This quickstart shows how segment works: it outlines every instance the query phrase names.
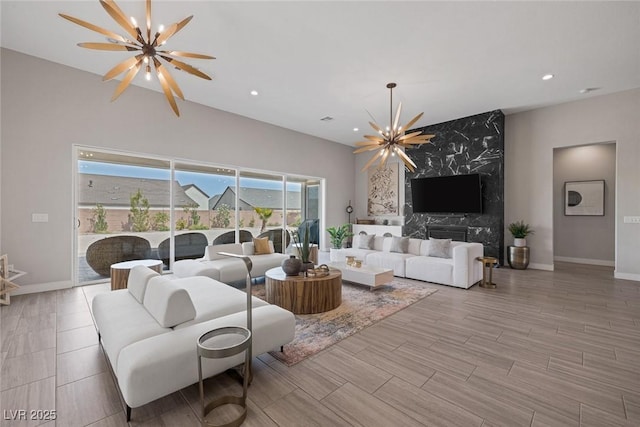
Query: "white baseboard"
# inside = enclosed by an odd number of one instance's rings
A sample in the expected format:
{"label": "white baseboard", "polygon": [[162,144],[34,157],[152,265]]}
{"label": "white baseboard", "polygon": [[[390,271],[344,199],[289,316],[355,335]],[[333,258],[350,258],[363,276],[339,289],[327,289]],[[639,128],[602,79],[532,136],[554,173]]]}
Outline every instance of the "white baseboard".
{"label": "white baseboard", "polygon": [[552,264],[531,263],[530,263],[528,267],[528,268],[540,270],[550,271],[554,271],[554,265]]}
{"label": "white baseboard", "polygon": [[606,260],[590,259],[556,256],[553,261],[558,261],[572,263],[583,264],[603,266],[615,267],[615,261]]}
{"label": "white baseboard", "polygon": [[614,278],[621,279],[636,281],[640,281],[640,274],[622,273],[616,271],[615,273],[614,271]]}
{"label": "white baseboard", "polygon": [[65,281],[51,282],[38,284],[20,285],[20,288],[11,293],[12,296],[19,295],[28,294],[51,291],[55,290],[73,288],[73,282],[69,280],[70,281]]}

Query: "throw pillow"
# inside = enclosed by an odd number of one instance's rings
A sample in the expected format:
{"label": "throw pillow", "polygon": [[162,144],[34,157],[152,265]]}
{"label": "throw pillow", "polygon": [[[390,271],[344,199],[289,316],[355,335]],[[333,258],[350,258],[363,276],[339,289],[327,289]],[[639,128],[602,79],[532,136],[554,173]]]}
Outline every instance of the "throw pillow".
{"label": "throw pillow", "polygon": [[439,239],[429,238],[429,251],[428,256],[443,258],[451,258],[451,256],[449,255],[451,243],[451,239]]}
{"label": "throw pillow", "polygon": [[404,253],[408,253],[409,241],[409,237],[403,237],[393,236],[392,239],[391,245],[390,252]]}
{"label": "throw pillow", "polygon": [[255,238],[253,239],[254,247],[254,251],[255,255],[268,254],[272,253],[271,252],[269,243],[269,239],[265,237],[266,238]]}
{"label": "throw pillow", "polygon": [[359,244],[358,248],[361,249],[373,249],[375,234],[371,234],[373,235],[360,235],[359,238]]}

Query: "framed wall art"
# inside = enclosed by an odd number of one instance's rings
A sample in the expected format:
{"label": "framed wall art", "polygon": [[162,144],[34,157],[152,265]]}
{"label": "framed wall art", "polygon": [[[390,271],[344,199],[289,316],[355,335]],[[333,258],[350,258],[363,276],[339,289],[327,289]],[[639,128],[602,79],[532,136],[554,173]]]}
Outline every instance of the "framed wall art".
{"label": "framed wall art", "polygon": [[384,215],[398,215],[399,210],[398,207],[399,203],[398,192],[398,177],[399,169],[397,163],[390,163],[384,167],[370,168],[368,178],[368,207],[367,212],[369,216]]}
{"label": "framed wall art", "polygon": [[604,216],[604,198],[605,180],[593,180],[591,181],[577,181],[565,182],[564,200],[565,202],[565,216]]}

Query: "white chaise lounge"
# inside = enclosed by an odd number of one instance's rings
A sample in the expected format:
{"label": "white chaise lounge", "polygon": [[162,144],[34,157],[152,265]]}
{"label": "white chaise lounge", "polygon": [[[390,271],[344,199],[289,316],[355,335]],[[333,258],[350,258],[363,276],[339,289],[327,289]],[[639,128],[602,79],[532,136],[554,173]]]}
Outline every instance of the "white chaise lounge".
{"label": "white chaise lounge", "polygon": [[[209,330],[225,326],[235,326],[246,327],[246,293],[208,277],[198,277],[170,280],[143,266],[137,266],[131,270],[128,281],[128,288],[97,295],[92,301],[92,310],[101,342],[111,365],[127,408],[127,419],[130,420],[131,408],[138,407],[198,382],[197,356],[197,338]],[[294,338],[295,319],[292,313],[254,297],[252,301],[253,311],[252,352],[254,356],[279,348]],[[243,353],[224,359],[208,359],[203,362],[203,378],[211,377],[244,362]]]}

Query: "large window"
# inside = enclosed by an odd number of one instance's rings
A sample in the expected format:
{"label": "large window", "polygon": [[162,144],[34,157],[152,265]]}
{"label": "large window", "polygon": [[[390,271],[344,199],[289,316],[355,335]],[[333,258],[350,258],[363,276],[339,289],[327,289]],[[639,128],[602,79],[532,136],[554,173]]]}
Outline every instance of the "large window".
{"label": "large window", "polygon": [[162,260],[164,270],[171,270],[176,260],[202,257],[206,245],[247,241],[254,237],[263,236],[273,241],[277,252],[286,252],[290,237],[286,230],[294,228],[307,218],[319,219],[321,179],[245,170],[238,168],[134,155],[77,147],[76,212],[78,227],[76,231],[77,260],[76,265],[76,283],[92,283],[108,280],[110,265],[116,262],[149,258]]}

